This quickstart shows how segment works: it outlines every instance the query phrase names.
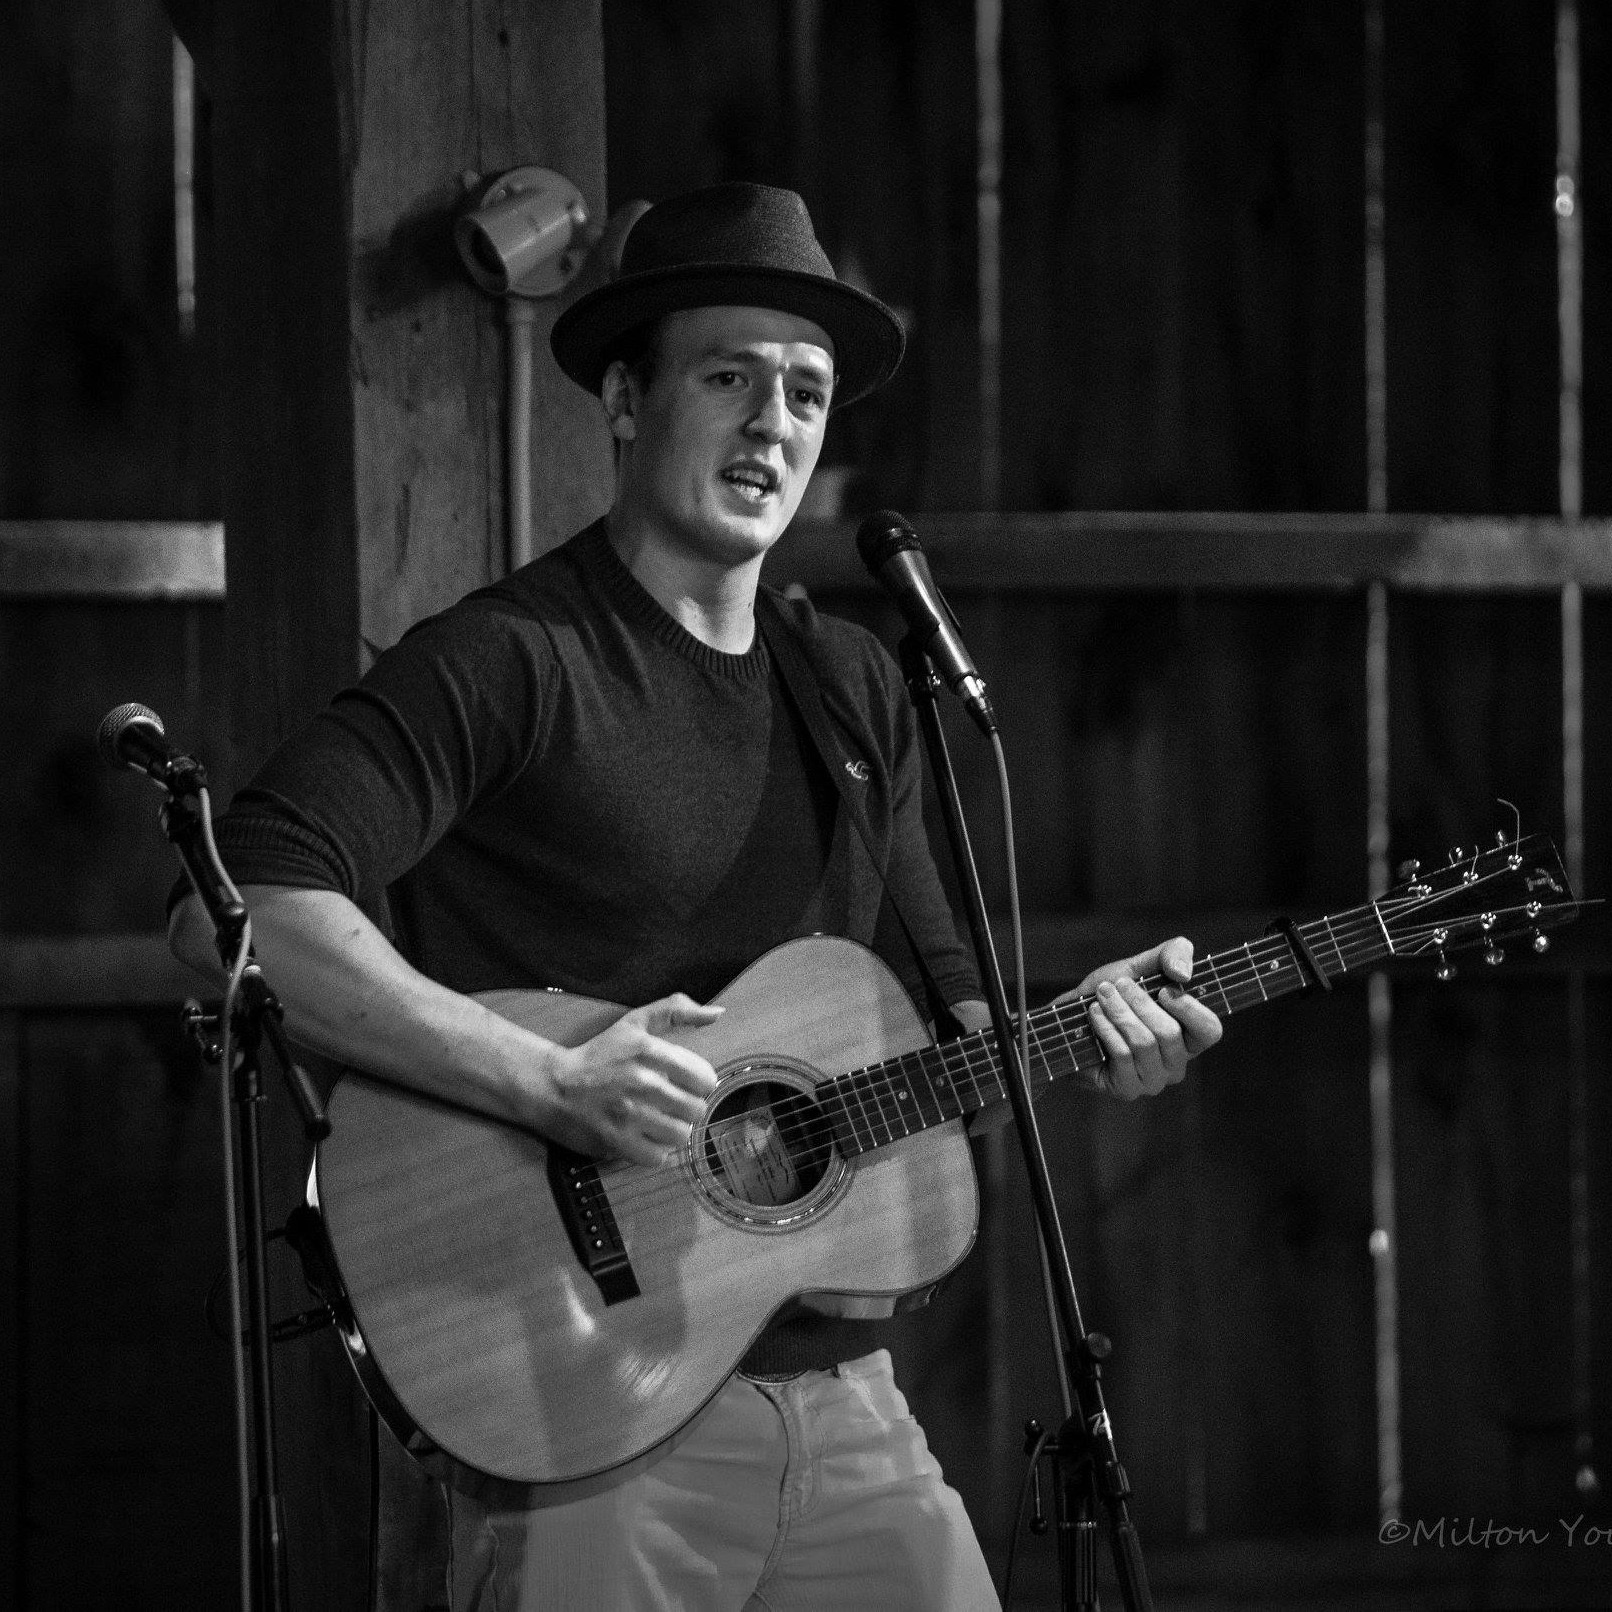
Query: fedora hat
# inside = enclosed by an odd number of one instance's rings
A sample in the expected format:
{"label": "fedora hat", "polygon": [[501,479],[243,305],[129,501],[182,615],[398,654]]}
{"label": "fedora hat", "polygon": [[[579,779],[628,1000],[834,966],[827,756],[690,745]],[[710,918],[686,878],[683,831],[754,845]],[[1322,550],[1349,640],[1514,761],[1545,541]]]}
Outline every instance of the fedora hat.
{"label": "fedora hat", "polygon": [[550,346],[561,369],[582,387],[597,395],[610,362],[630,352],[636,333],[667,314],[684,309],[722,305],[762,307],[800,316],[820,326],[833,341],[836,370],[835,406],[867,394],[888,379],[903,355],[904,333],[895,315],[878,299],[838,279],[813,230],[804,202],[792,191],[749,183],[724,183],[670,198],[646,210],[627,234],[616,278],[579,299],[555,321]]}

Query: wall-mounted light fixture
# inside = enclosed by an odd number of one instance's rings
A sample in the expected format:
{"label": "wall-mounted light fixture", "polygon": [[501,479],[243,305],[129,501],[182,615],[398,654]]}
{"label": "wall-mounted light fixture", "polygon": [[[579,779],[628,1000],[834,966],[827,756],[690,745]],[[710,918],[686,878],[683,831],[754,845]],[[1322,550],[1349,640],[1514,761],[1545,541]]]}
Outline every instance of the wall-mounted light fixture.
{"label": "wall-mounted light fixture", "polygon": [[455,241],[468,272],[479,287],[493,295],[540,299],[558,295],[583,266],[590,242],[583,234],[589,214],[581,193],[573,183],[558,173],[534,165],[514,168],[487,183],[475,201],[455,222]]}
{"label": "wall-mounted light fixture", "polygon": [[583,266],[597,229],[586,233],[589,215],[580,190],[564,176],[539,166],[521,166],[485,182],[468,173],[464,182],[474,198],[454,223],[455,243],[470,277],[484,291],[502,298],[508,334],[506,374],[506,568],[513,572],[532,557],[530,433],[532,402],[534,300],[556,297]]}

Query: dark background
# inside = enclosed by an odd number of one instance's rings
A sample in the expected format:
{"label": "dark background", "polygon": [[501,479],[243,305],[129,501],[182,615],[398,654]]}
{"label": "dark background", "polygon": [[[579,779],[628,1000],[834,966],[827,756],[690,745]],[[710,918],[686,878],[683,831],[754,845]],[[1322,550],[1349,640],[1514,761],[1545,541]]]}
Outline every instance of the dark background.
{"label": "dark background", "polygon": [[[1357,0],[1080,5],[1008,0],[1004,36],[1002,507],[1010,511],[1351,512],[1365,507],[1362,7]],[[1143,1537],[1179,1597],[1203,1583],[1271,1604],[1593,1605],[1595,1568],[1579,1555],[1447,1551],[1397,1554],[1379,1545],[1366,993],[1359,983],[1237,1023],[1181,1090],[1134,1108],[1065,1098],[1045,1118],[1088,1320],[1116,1340],[1109,1392]],[[0,1004],[0,1368],[0,1599],[29,1607],[226,1605],[234,1535],[228,1360],[201,1313],[223,1259],[216,1105],[170,1007],[128,1006],[115,980],[67,1005],[14,992]],[[955,599],[973,650],[992,675],[1015,779],[1023,893],[1043,989],[1135,942],[1186,929],[1209,947],[1245,940],[1273,913],[1336,910],[1366,897],[1366,604],[1361,591],[1183,589],[1161,573],[1156,590],[963,591]],[[839,467],[844,511],[892,504],[915,516],[980,509],[973,8],[956,0],[822,0],[821,5],[607,0],[604,10],[611,203],[735,177],[801,189],[836,262],[910,319],[910,359],[885,393],[836,419],[823,465]],[[1574,1488],[1573,1295],[1591,1306],[1590,1430],[1608,1447],[1606,978],[1592,921],[1561,947],[1586,968],[1590,1270],[1570,1269],[1569,974],[1543,964],[1395,988],[1394,1050],[1404,1514],[1523,1526],[1608,1510]],[[0,20],[0,521],[217,519],[220,334],[210,319],[209,105],[199,104],[200,325],[183,334],[173,300],[171,29],[155,0],[18,2]],[[1386,8],[1388,499],[1393,511],[1524,517],[1558,512],[1554,8],[1426,0]],[[222,605],[0,600],[0,689],[14,752],[0,782],[0,930],[15,957],[36,939],[153,932],[172,870],[147,787],[96,762],[92,732],[107,706],[140,697],[232,788]],[[1392,600],[1391,855],[1430,857],[1512,825],[1562,832],[1561,643],[1557,595],[1432,591]],[[1020,1420],[1056,1411],[1018,1164],[990,1162],[984,1252],[907,1333],[901,1375],[997,1560],[1009,1530]],[[1612,13],[1582,5],[1586,516],[1612,514],[1612,260],[1600,198],[1612,166]],[[1612,614],[1592,590],[1586,615],[1587,894],[1606,891]],[[874,596],[849,589],[821,600],[896,633]],[[995,811],[980,762],[963,779],[981,824]],[[993,899],[1002,900],[1002,859],[978,828]]]}

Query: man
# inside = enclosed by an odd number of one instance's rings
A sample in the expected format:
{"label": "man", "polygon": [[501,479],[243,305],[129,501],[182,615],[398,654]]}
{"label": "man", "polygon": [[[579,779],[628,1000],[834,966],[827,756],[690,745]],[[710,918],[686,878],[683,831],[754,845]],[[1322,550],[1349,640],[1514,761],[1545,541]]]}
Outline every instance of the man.
{"label": "man", "polygon": [[[717,1075],[674,1034],[715,1021],[721,1009],[700,1004],[768,947],[819,930],[870,943],[918,991],[912,956],[890,913],[899,906],[941,994],[969,1029],[989,1022],[923,838],[915,728],[898,672],[870,634],[757,591],[760,564],[793,515],[816,463],[830,409],[881,385],[901,358],[902,329],[882,303],[836,280],[798,196],[758,186],[727,184],[661,203],[633,226],[617,278],[565,311],[552,342],[563,370],[599,397],[618,451],[615,497],[607,517],[543,559],[417,628],[266,767],[220,825],[220,844],[252,910],[257,951],[302,1040],[337,1058],[533,1130],[576,1150],[653,1165],[686,1146]],[[682,1443],[602,1494],[532,1510],[488,1511],[453,1491],[455,1608],[983,1608],[996,1601],[974,1534],[895,1387],[875,1323],[800,1314],[770,1325]],[[1185,992],[1192,948],[1180,939],[1088,977],[1110,1088],[1125,1097],[1159,1091],[1221,1033],[1213,1013]],[[576,1048],[553,1044],[481,1007],[468,992],[549,985],[632,1006],[614,1024]],[[806,653],[865,806],[868,841],[849,829],[829,768],[777,663],[785,634]],[[210,935],[192,897],[174,915],[175,950],[210,968]],[[1161,969],[1174,983],[1155,1002],[1135,979]]]}

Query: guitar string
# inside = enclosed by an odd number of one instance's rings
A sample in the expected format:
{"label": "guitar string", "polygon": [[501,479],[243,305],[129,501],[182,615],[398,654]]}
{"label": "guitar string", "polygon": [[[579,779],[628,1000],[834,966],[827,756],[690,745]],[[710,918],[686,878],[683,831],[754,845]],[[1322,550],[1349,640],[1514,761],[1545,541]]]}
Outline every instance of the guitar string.
{"label": "guitar string", "polygon": [[[940,1121],[926,1116],[911,1074],[942,1073],[957,1094],[963,1076],[972,1106],[958,1100],[958,1118],[1002,1099],[1005,1089],[989,1031],[979,1031],[954,1041],[924,1046],[821,1082],[833,1092],[795,1092],[797,1103],[817,1110],[803,1121],[778,1121],[775,1132],[787,1148],[804,1138],[823,1138],[790,1153],[798,1171],[813,1172],[830,1158],[837,1145],[833,1123],[822,1111],[822,1095],[837,1096],[854,1139],[872,1139],[865,1152],[931,1128]],[[1247,988],[1251,979],[1265,998],[1265,981],[1283,985],[1279,995],[1308,982],[1285,937],[1279,933],[1204,957],[1195,968],[1191,993],[1200,998],[1219,994],[1224,1013],[1234,1012],[1233,993],[1244,995],[1244,1007],[1258,1000]],[[1073,1072],[1098,1069],[1106,1059],[1083,1013],[1093,999],[1091,994],[1031,1011],[1029,1027],[1033,1053],[1032,1088],[1045,1088]],[[1348,912],[1297,926],[1310,946],[1325,939],[1346,972],[1385,955],[1377,913],[1394,920],[1408,908],[1425,908],[1443,898],[1444,891],[1431,896],[1386,897]],[[692,1145],[658,1167],[616,1160],[600,1166],[600,1179],[619,1170],[641,1172],[645,1179],[619,1187],[610,1200],[624,1208],[640,1203],[645,1193],[685,1190]],[[1452,931],[1454,919],[1402,928],[1395,955],[1414,955],[1432,946],[1439,930]],[[1537,923],[1576,902],[1494,908],[1495,923],[1522,913]],[[1481,876],[1449,893],[1466,895],[1495,874]],[[1169,981],[1160,973],[1138,981],[1151,992]],[[931,1114],[945,1116],[946,1106],[932,1095]],[[974,1069],[976,1055],[985,1062],[982,1071]]]}
{"label": "guitar string", "polygon": [[[910,1090],[915,1083],[898,1067],[909,1062],[939,1064],[949,1079],[965,1075],[973,1111],[1004,1095],[996,1057],[985,1042],[989,1032],[977,1032],[961,1040],[914,1049],[893,1059],[847,1072],[823,1084],[837,1088],[853,1133],[860,1140],[848,1099],[855,1097],[864,1131],[874,1147],[931,1127]],[[1264,977],[1276,983],[1300,972],[1284,937],[1278,934],[1204,958],[1195,976],[1195,995],[1220,994],[1226,1011],[1232,1011],[1231,991],[1243,992],[1246,1006],[1256,1001],[1245,982],[1257,976],[1259,963],[1279,965],[1280,972],[1265,971]],[[1067,1075],[1056,1060],[1069,1059],[1078,1073],[1083,1055],[1091,1054],[1087,1067],[1096,1068],[1105,1060],[1087,1023],[1078,1016],[1092,999],[1088,996],[1033,1012],[1030,1028],[1044,1073],[1032,1083],[1044,1086]],[[1377,940],[1378,930],[1370,904],[1353,912],[1299,926],[1301,931],[1327,929],[1341,960],[1345,943],[1358,954],[1352,964],[1344,958],[1345,968],[1386,955]],[[800,1124],[779,1123],[777,1132],[785,1141],[834,1128],[819,1112]],[[1449,921],[1423,924],[1400,935],[1412,953],[1432,943],[1437,931],[1451,927]],[[1576,902],[1542,904],[1532,913],[1527,906],[1495,909],[1495,920],[1522,912],[1537,921]],[[652,1177],[641,1185],[653,1188],[655,1175],[674,1167],[679,1170],[677,1185],[682,1186],[681,1168],[690,1161],[690,1149],[683,1148],[676,1159],[659,1168],[624,1164]],[[797,1162],[815,1165],[819,1153],[826,1158],[836,1145],[832,1134],[824,1146],[802,1149]],[[1376,905],[1400,910],[1429,904],[1429,897],[1385,898]],[[883,1097],[904,1095],[916,1104],[914,1109],[885,1109]],[[1049,1054],[1044,1048],[1054,1032],[1065,1045]],[[1146,989],[1166,982],[1160,974],[1140,981]],[[973,1067],[976,1051],[985,1059],[984,1078]],[[811,1105],[818,1093],[797,1093],[799,1101]],[[873,1072],[898,1066],[895,1074],[874,1079]],[[1240,952],[1244,959],[1228,969],[1227,963]],[[1370,944],[1357,948],[1359,938],[1369,936]],[[638,1195],[622,1192],[623,1204]],[[1261,996],[1267,995],[1262,978],[1259,983]],[[1461,888],[1469,893],[1478,880]],[[945,1113],[937,1099],[934,1111]]]}
{"label": "guitar string", "polygon": [[[839,1087],[841,1100],[856,1099],[864,1134],[874,1147],[929,1128],[934,1121],[926,1118],[916,1098],[912,1109],[886,1109],[883,1097],[904,1094],[910,1098],[914,1083],[900,1066],[915,1062],[921,1075],[925,1064],[939,1063],[950,1079],[964,1075],[974,1110],[1004,1095],[995,1054],[983,1045],[973,1050],[957,1041],[916,1049],[861,1071],[850,1071],[827,1084]],[[1045,1087],[1068,1073],[1059,1064],[1072,1061],[1075,1070],[1098,1067],[1105,1060],[1087,1023],[1078,1021],[1078,1013],[1091,999],[1085,996],[1050,1010],[1038,1009],[1030,1027],[1043,1071],[1032,1082]],[[1256,1000],[1245,985],[1252,972],[1247,961],[1226,971],[1225,958],[1242,950],[1253,960],[1257,944],[1260,961],[1279,963],[1282,972],[1264,976],[1283,983],[1282,994],[1287,994],[1289,977],[1299,973],[1284,939],[1278,936],[1205,959],[1200,971],[1213,982],[1198,994],[1219,990],[1229,1008],[1231,991],[1242,991],[1248,1006]],[[778,1134],[787,1142],[813,1133],[833,1132],[833,1125],[819,1112],[801,1124],[778,1123]],[[829,1156],[836,1144],[831,1133],[826,1143],[800,1149],[794,1156],[798,1167],[808,1169]],[[1442,925],[1436,924],[1405,932],[1401,938],[1414,947],[1431,938]],[[1384,955],[1380,946],[1367,946],[1357,961]],[[895,1066],[896,1072],[881,1079],[866,1078],[870,1072]],[[1374,925],[1363,920],[1357,927],[1357,934],[1374,935]],[[975,1050],[985,1058],[983,1076],[973,1068]],[[797,1093],[797,1101],[812,1106],[817,1093]],[[1357,936],[1345,931],[1340,938],[1354,952]],[[847,1103],[846,1118],[857,1136],[856,1121]],[[1142,984],[1164,983],[1162,976],[1149,976]],[[687,1148],[679,1151],[679,1165],[689,1160]],[[623,1206],[638,1194],[620,1193]],[[1064,1043],[1047,1051],[1054,1035]],[[934,1112],[945,1114],[937,1099]],[[969,1042],[986,1034],[978,1031]]]}

